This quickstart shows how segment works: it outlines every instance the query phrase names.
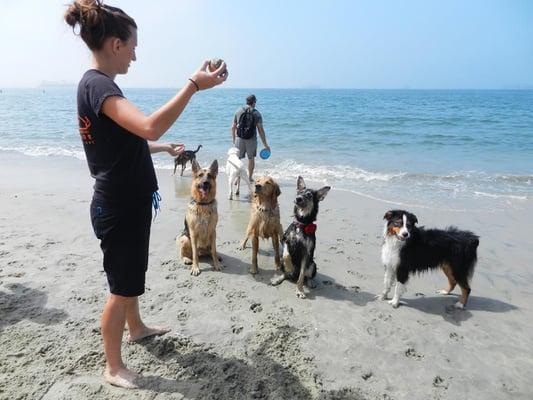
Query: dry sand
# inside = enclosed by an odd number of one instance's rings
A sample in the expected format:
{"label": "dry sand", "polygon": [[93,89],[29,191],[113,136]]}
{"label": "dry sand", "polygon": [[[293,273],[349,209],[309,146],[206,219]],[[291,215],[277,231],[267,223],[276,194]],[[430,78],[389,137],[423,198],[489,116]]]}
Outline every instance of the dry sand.
{"label": "dry sand", "polygon": [[[107,296],[107,286],[101,265],[101,253],[88,219],[92,184],[84,162],[19,156],[3,152],[0,161],[0,399],[487,399],[533,399],[532,281],[531,200],[505,212],[455,212],[408,206],[427,227],[454,224],[480,234],[479,260],[473,282],[473,292],[466,311],[450,309],[456,297],[433,294],[446,284],[444,274],[435,273],[412,279],[404,299],[407,304],[395,310],[389,304],[373,299],[382,290],[383,270],[379,259],[383,213],[394,205],[333,189],[322,204],[318,222],[316,258],[319,284],[304,301],[296,297],[294,284],[287,282],[276,288],[268,285],[275,266],[270,242],[260,242],[259,275],[253,278],[248,272],[252,250],[236,250],[247,224],[250,203],[227,200],[226,175],[219,176],[219,205],[218,248],[226,268],[221,272],[213,272],[208,259],[201,262],[202,274],[193,278],[177,256],[174,239],[181,230],[189,192],[190,168],[183,178],[174,178],[168,170],[158,171],[163,210],[153,223],[146,295],[141,297],[141,312],[148,323],[169,324],[173,333],[122,346],[127,365],[143,375],[143,388],[134,392],[106,385],[101,378],[104,362],[99,325],[100,313]],[[281,206],[284,227],[290,222],[295,183],[282,185]]]}

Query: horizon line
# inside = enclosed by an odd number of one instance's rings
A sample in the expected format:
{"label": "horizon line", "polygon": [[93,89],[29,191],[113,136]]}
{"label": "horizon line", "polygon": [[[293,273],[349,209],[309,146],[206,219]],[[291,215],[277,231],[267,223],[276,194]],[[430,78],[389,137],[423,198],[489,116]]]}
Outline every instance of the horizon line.
{"label": "horizon line", "polygon": [[[485,88],[467,87],[439,88],[441,87],[428,88],[412,87],[387,87],[383,88],[361,87],[315,87],[311,86],[297,87],[215,87],[214,90],[362,90],[392,90],[397,91],[401,90],[426,91],[434,91],[438,90],[445,91],[449,90],[470,91],[476,90],[483,91],[529,91],[533,90],[533,86],[526,85],[518,86]],[[49,88],[51,89],[76,87],[78,83],[59,83],[57,84],[40,84],[36,86],[0,86],[0,90],[9,89],[44,89]],[[123,86],[124,89],[157,89],[178,90],[182,87],[172,86]]]}

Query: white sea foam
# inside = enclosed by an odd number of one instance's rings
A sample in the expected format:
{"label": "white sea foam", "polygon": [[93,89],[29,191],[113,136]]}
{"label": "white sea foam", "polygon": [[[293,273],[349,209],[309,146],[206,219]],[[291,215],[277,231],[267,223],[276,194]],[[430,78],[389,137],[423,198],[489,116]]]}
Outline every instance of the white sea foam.
{"label": "white sea foam", "polygon": [[342,165],[310,165],[299,163],[293,160],[285,160],[275,166],[271,165],[264,168],[263,172],[271,176],[276,179],[285,180],[295,179],[300,175],[313,181],[328,183],[340,181],[346,181],[373,182],[377,181],[382,182],[387,182],[397,178],[402,178],[406,173],[385,173],[368,171],[357,167]]}
{"label": "white sea foam", "polygon": [[511,195],[507,194],[501,194],[487,193],[478,191],[474,191],[474,194],[477,196],[487,197],[491,198],[502,199],[506,199],[519,200],[524,201],[528,199],[528,196]]}
{"label": "white sea foam", "polygon": [[72,157],[81,160],[86,160],[85,154],[83,150],[78,148],[74,148],[70,149],[66,148],[49,146],[20,146],[14,147],[4,146],[0,146],[0,151],[11,151],[20,153],[24,155],[36,157],[51,156],[59,156]]}

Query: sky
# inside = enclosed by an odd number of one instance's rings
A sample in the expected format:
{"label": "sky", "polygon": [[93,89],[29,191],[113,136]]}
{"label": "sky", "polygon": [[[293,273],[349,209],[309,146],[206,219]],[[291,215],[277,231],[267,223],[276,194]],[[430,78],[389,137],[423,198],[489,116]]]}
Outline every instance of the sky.
{"label": "sky", "polygon": [[[111,0],[105,3],[120,7],[136,20],[138,31],[137,60],[126,75],[116,78],[120,85],[126,87],[180,87],[204,59],[217,57],[226,60],[230,74],[225,87],[242,88],[475,89],[533,89],[533,1],[527,0],[407,0],[403,1],[387,0],[266,0],[262,1],[238,0]],[[62,19],[67,0],[0,0],[0,87],[37,87],[44,81],[76,83],[90,65],[91,55],[83,42]]]}

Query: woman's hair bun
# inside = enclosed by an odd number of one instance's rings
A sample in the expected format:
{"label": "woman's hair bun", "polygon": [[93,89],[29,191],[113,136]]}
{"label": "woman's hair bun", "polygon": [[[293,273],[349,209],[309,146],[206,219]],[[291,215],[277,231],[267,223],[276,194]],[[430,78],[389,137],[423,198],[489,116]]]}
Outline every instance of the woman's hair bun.
{"label": "woman's hair bun", "polygon": [[137,28],[135,21],[120,9],[115,7],[104,5],[102,0],[75,0],[68,6],[64,16],[66,23],[74,29],[79,24],[79,34],[91,50],[96,50],[101,48],[104,41],[107,37],[114,36],[126,41],[130,35],[130,27]]}
{"label": "woman's hair bun", "polygon": [[85,26],[89,28],[102,22],[102,9],[103,5],[101,0],[76,0],[68,6],[64,16],[66,23],[74,28],[78,23],[80,27]]}

